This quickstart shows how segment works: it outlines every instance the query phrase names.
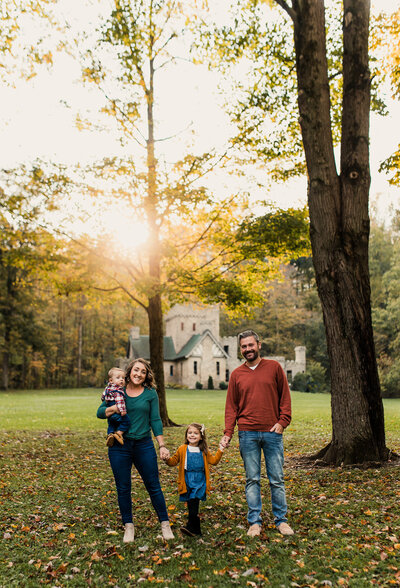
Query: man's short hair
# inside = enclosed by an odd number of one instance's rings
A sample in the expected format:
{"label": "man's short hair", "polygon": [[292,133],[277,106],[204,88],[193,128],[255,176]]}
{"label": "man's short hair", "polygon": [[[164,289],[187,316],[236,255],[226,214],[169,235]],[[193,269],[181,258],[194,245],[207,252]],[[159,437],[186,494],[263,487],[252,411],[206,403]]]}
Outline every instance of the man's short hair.
{"label": "man's short hair", "polygon": [[246,330],[238,334],[238,338],[239,346],[241,341],[241,340],[248,337],[254,337],[257,343],[261,340],[260,339],[257,333],[254,331],[250,329],[248,330]]}

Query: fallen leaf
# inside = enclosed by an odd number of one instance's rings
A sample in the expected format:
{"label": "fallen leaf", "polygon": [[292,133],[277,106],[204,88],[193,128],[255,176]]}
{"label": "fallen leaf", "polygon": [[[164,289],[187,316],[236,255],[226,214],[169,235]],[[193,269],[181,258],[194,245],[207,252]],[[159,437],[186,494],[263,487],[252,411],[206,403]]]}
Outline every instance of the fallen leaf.
{"label": "fallen leaf", "polygon": [[100,561],[102,558],[102,556],[99,550],[96,550],[91,556],[91,561]]}

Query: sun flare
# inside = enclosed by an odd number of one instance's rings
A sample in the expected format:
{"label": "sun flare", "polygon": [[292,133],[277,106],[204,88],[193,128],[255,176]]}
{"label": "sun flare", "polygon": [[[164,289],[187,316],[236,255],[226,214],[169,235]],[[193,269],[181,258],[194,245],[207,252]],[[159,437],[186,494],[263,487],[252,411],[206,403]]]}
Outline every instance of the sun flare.
{"label": "sun flare", "polygon": [[107,220],[106,231],[111,237],[115,245],[123,254],[136,253],[143,249],[143,247],[148,239],[148,229],[144,222],[126,215],[124,216],[119,209],[118,211],[110,211],[107,215]]}

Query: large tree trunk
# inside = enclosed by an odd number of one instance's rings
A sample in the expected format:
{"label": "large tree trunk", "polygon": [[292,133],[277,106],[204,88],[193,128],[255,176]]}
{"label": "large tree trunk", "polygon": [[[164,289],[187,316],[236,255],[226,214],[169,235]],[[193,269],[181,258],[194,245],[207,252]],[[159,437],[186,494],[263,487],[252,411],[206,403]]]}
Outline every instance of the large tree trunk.
{"label": "large tree trunk", "polygon": [[174,425],[168,416],[164,377],[163,322],[160,275],[160,251],[157,203],[156,158],[155,159],[154,122],[153,108],[154,102],[154,61],[150,58],[150,84],[147,99],[148,138],[147,143],[147,167],[148,171],[146,211],[149,229],[149,271],[151,292],[148,298],[148,305],[147,309],[149,325],[150,362],[156,379],[160,408],[160,415],[164,426]]}
{"label": "large tree trunk", "polygon": [[372,331],[368,258],[369,223],[368,204],[370,179],[368,138],[369,134],[370,79],[368,65],[368,38],[369,0],[344,0],[343,110],[342,115],[341,174],[336,174],[330,118],[330,103],[325,38],[324,3],[320,0],[295,0],[291,15],[294,20],[300,120],[308,173],[308,196],[310,215],[310,234],[317,285],[323,312],[331,368],[332,410],[332,442],[319,454],[324,460],[335,465],[385,460],[389,457],[385,443],[384,418]]}
{"label": "large tree trunk", "polygon": [[164,377],[163,360],[164,355],[163,346],[163,320],[161,298],[160,294],[156,294],[149,299],[148,313],[149,325],[150,361],[156,381],[159,400],[161,418],[164,426],[171,426],[175,424],[169,418],[167,408]]}

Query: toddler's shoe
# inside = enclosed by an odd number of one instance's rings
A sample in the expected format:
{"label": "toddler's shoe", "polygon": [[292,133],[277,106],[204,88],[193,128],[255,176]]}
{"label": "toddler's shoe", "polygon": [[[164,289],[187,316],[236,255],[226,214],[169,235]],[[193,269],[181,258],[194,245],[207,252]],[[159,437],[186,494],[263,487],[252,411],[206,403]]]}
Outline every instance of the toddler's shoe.
{"label": "toddler's shoe", "polygon": [[111,432],[110,434],[108,434],[106,441],[106,446],[110,447],[113,446],[114,442],[114,436]]}
{"label": "toddler's shoe", "polygon": [[117,431],[113,433],[115,439],[122,445],[124,444],[124,441],[122,433],[119,431]]}

